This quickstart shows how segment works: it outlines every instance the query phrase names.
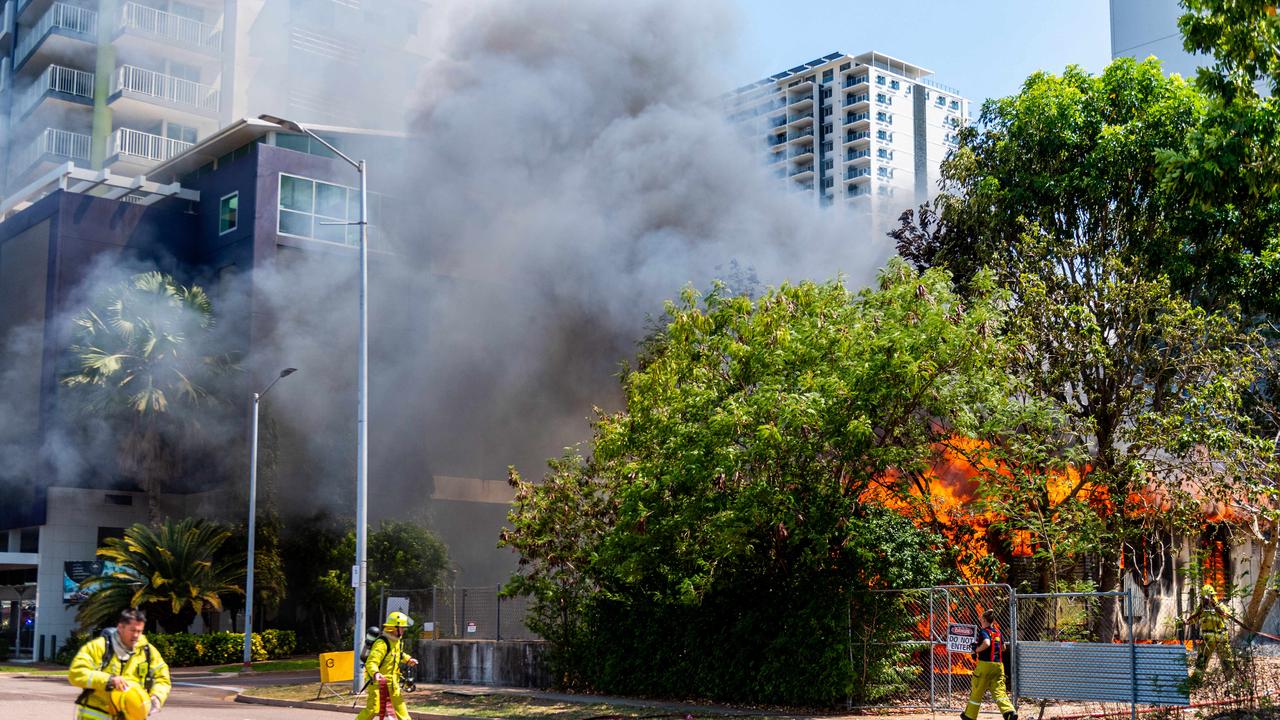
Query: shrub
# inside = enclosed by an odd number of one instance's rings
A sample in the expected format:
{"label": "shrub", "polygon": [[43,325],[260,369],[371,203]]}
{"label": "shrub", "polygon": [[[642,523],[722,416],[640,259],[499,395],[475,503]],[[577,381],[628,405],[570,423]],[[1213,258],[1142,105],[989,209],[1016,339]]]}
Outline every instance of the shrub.
{"label": "shrub", "polygon": [[[221,632],[201,635],[181,633],[148,635],[148,638],[164,658],[169,665],[176,667],[225,664],[240,662],[243,658],[243,635],[239,633]],[[252,637],[251,652],[253,661],[266,660],[268,656],[261,636],[255,632]]]}
{"label": "shrub", "polygon": [[297,644],[296,634],[290,630],[266,629],[260,635],[268,659],[278,659],[288,657],[292,655]]}
{"label": "shrub", "polygon": [[[86,632],[76,631],[71,634],[54,655],[53,662],[60,665],[69,666],[73,660],[76,654],[83,645],[96,636]],[[3,659],[7,645],[0,652],[0,659]]]}

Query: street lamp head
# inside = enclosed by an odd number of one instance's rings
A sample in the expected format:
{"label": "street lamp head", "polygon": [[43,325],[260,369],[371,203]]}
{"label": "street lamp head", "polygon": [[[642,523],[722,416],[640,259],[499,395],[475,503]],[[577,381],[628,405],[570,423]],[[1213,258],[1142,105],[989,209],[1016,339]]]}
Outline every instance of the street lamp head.
{"label": "street lamp head", "polygon": [[281,371],[279,377],[282,378],[286,377],[296,372],[297,372],[297,368],[286,368]]}
{"label": "street lamp head", "polygon": [[298,133],[304,133],[305,131],[298,123],[275,116],[267,114],[262,114],[257,117],[263,121],[274,124],[287,130]]}

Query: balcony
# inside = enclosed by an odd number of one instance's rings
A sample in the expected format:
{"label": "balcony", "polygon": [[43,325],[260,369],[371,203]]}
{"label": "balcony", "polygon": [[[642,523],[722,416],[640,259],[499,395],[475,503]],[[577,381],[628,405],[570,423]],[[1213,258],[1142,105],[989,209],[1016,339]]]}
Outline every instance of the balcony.
{"label": "balcony", "polygon": [[800,126],[814,122],[812,113],[804,113],[789,116],[787,124],[793,126]]}
{"label": "balcony", "polygon": [[850,150],[846,155],[846,162],[870,157],[870,149],[854,150]]}
{"label": "balcony", "polygon": [[7,54],[8,50],[12,47],[14,39],[14,23],[16,7],[16,0],[6,0],[0,13],[0,47],[0,51]]}
{"label": "balcony", "polygon": [[87,107],[92,105],[95,79],[93,73],[51,64],[31,85],[15,93],[13,104],[15,118],[25,118],[46,102],[64,109],[68,106],[76,106]]}
{"label": "balcony", "polygon": [[867,140],[869,141],[870,135],[870,131],[850,131],[845,134],[844,144],[856,143],[860,141]]}
{"label": "balcony", "polygon": [[54,3],[44,15],[31,27],[19,27],[15,56],[16,68],[20,68],[39,50],[61,58],[76,53],[89,53],[97,42],[97,12],[63,3]]}
{"label": "balcony", "polygon": [[869,102],[869,94],[865,93],[861,93],[857,94],[846,94],[844,103],[846,107],[852,106]]}
{"label": "balcony", "polygon": [[11,178],[16,179],[43,171],[60,163],[71,161],[87,164],[89,160],[91,147],[91,135],[78,133],[55,128],[46,128],[38,134],[28,146],[15,148],[14,157],[11,166]]}
{"label": "balcony", "polygon": [[788,105],[791,106],[791,110],[798,110],[807,107],[811,107],[813,102],[813,98],[811,94],[807,94],[803,95],[795,96],[789,98]]}
{"label": "balcony", "polygon": [[221,53],[222,33],[217,27],[133,2],[126,2],[121,9],[121,16],[117,34],[121,42],[160,43],[165,51],[176,49],[198,53],[210,57],[216,57]]}
{"label": "balcony", "polygon": [[110,154],[131,157],[156,162],[167,161],[192,147],[193,143],[186,142],[136,130],[128,128],[119,128],[111,135]]}
{"label": "balcony", "polygon": [[870,176],[871,172],[870,167],[862,167],[860,168],[854,167],[847,170],[844,177],[845,180],[852,180],[864,177]]}
{"label": "balcony", "polygon": [[847,125],[859,124],[860,123],[869,122],[870,116],[868,112],[861,112],[857,113],[847,113],[844,119],[844,124]]}
{"label": "balcony", "polygon": [[868,84],[868,75],[862,75],[860,76],[850,77],[846,79],[843,85],[844,88],[851,88],[860,85]]}
{"label": "balcony", "polygon": [[810,145],[802,146],[794,149],[788,154],[791,159],[803,158],[807,157],[811,158],[813,154],[813,147],[811,143]]}
{"label": "balcony", "polygon": [[812,126],[804,129],[790,132],[787,137],[788,142],[799,140],[813,136],[814,132]]}
{"label": "balcony", "polygon": [[159,119],[169,113],[162,112],[164,108],[182,111],[206,120],[216,119],[220,100],[219,91],[211,86],[134,66],[124,65],[118,68],[113,78],[112,93],[109,101],[113,109],[122,109],[148,119]]}

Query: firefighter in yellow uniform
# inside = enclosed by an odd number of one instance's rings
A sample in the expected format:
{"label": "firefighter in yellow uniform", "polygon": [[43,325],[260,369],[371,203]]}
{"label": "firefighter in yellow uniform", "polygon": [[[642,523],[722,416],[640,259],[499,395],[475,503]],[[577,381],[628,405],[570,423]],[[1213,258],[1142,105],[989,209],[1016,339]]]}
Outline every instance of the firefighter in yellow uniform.
{"label": "firefighter in yellow uniform", "polygon": [[985,694],[990,691],[1005,720],[1017,720],[1015,709],[1007,694],[1003,661],[1006,650],[1000,630],[994,624],[996,614],[994,610],[985,610],[980,617],[980,627],[974,652],[977,662],[972,675],[972,687],[970,699],[965,709],[960,716],[963,720],[976,720]]}
{"label": "firefighter in yellow uniform", "polygon": [[165,702],[171,689],[170,670],[158,650],[151,646],[143,634],[146,618],[142,610],[129,608],[121,611],[115,628],[104,630],[102,635],[84,644],[77,653],[69,669],[68,678],[71,684],[84,690],[76,701],[77,708],[76,720],[141,720],[158,712]]}
{"label": "firefighter in yellow uniform", "polygon": [[357,720],[369,720],[378,714],[380,681],[385,679],[396,718],[400,720],[409,720],[409,715],[400,690],[399,667],[403,663],[413,666],[417,665],[417,660],[403,652],[402,638],[413,622],[404,612],[391,612],[386,619],[382,633],[370,648],[363,668],[368,690],[366,708],[357,715]]}
{"label": "firefighter in yellow uniform", "polygon": [[1227,625],[1229,616],[1227,608],[1218,598],[1216,588],[1207,582],[1202,588],[1202,600],[1200,606],[1189,618],[1190,623],[1198,620],[1201,633],[1201,642],[1191,678],[1191,687],[1197,687],[1203,681],[1205,673],[1213,656],[1217,655],[1224,674],[1228,676],[1234,673],[1234,660]]}

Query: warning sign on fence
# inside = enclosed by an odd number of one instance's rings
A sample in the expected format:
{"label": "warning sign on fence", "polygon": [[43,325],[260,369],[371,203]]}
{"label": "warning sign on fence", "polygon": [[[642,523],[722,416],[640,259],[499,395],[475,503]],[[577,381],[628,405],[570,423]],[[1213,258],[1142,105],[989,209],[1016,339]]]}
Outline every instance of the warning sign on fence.
{"label": "warning sign on fence", "polygon": [[949,652],[969,654],[973,652],[973,648],[976,644],[977,629],[975,625],[953,623],[948,625],[947,646]]}
{"label": "warning sign on fence", "polygon": [[466,634],[475,634],[477,631],[477,626],[476,622],[470,621],[466,623]]}

